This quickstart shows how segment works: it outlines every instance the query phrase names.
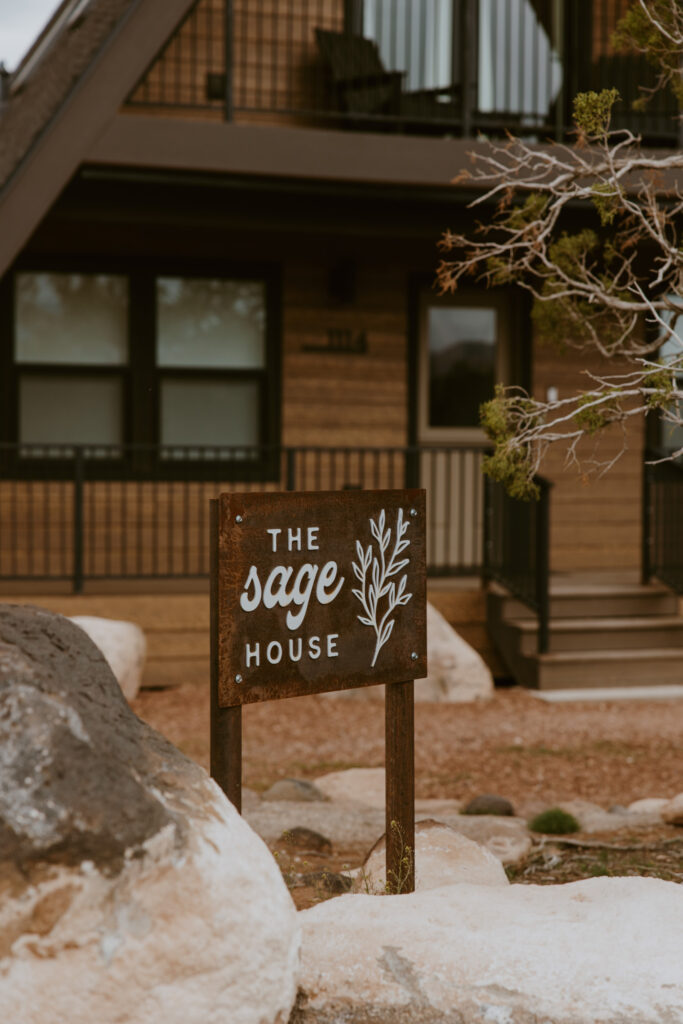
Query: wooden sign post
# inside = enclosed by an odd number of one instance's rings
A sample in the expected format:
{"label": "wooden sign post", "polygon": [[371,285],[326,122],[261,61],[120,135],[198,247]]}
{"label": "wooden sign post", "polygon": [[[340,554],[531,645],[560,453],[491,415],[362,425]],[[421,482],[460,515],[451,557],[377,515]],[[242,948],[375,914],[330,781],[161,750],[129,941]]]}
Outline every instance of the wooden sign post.
{"label": "wooden sign post", "polygon": [[211,504],[211,775],[241,812],[241,706],[248,703],[386,683],[386,827],[387,879],[391,890],[414,890],[414,753],[413,680],[427,675],[426,612],[425,494],[422,490],[223,494]]}

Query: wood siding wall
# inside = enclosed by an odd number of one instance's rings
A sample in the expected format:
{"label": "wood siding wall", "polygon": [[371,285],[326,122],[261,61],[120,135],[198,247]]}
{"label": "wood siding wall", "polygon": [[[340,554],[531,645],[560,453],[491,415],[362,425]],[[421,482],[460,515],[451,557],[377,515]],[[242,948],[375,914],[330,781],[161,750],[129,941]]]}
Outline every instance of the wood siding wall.
{"label": "wood siding wall", "polygon": [[[554,485],[551,492],[551,570],[559,572],[589,569],[634,569],[640,566],[641,482],[644,436],[644,425],[640,421],[629,424],[625,437],[620,426],[609,429],[594,442],[587,438],[581,447],[583,473],[575,466],[565,466],[565,451],[559,449],[550,451],[541,471]],[[556,347],[536,340],[534,352],[534,391],[538,398],[545,398],[548,387],[557,387],[561,398],[570,396],[590,383],[583,370],[619,373],[616,364],[606,364],[571,350],[560,353]],[[590,472],[591,458],[610,461],[621,449],[625,439],[628,448],[608,473],[601,478]]]}
{"label": "wood siding wall", "polygon": [[[347,307],[335,306],[328,297],[328,264],[324,257],[320,260],[287,265],[284,276],[283,343],[283,443],[290,445],[354,445],[401,446],[407,444],[407,269],[358,264],[356,275],[356,299]],[[366,354],[340,354],[313,351],[327,344],[327,331],[343,328],[366,336]]]}

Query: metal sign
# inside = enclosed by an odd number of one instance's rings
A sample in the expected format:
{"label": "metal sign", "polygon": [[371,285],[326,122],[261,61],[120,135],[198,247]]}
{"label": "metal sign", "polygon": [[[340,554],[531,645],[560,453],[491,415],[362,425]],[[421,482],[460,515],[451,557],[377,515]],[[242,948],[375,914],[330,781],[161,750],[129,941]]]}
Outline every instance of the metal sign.
{"label": "metal sign", "polygon": [[224,494],[219,498],[218,565],[218,702],[223,708],[252,702],[419,678],[426,675],[425,499],[423,490],[323,492],[280,494]]}
{"label": "metal sign", "polygon": [[211,503],[211,774],[237,808],[241,811],[241,706],[253,702],[385,683],[387,881],[391,887],[400,878],[402,892],[414,890],[414,856],[406,861],[405,850],[414,850],[414,733],[413,680],[427,675],[426,612],[425,492],[421,490],[224,494]]}

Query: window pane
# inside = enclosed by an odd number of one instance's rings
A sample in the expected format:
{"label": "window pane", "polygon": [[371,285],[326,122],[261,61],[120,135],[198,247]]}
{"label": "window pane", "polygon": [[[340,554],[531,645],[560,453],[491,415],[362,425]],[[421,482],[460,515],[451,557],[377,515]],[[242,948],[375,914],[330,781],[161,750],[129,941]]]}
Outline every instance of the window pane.
{"label": "window pane", "polygon": [[[673,334],[660,346],[658,355],[660,362],[669,363],[680,358],[683,350],[683,311],[676,321]],[[680,450],[683,446],[683,427],[665,421],[663,418],[660,422],[660,442],[663,449],[670,452]],[[683,403],[679,402],[670,409],[671,414],[678,417],[683,417]],[[662,317],[669,327],[673,326],[673,312],[667,311],[662,313]],[[679,387],[683,386],[683,373],[677,374]],[[671,294],[667,297],[675,301],[677,296]]]}
{"label": "window pane", "polygon": [[161,443],[165,445],[223,445],[227,446],[256,445],[259,441],[259,387],[256,381],[188,380],[165,379],[161,383]]}
{"label": "window pane", "polygon": [[561,61],[551,42],[553,31],[551,6],[527,0],[480,0],[479,9],[478,86],[478,109],[483,112],[498,112],[519,115],[523,123],[531,126],[543,124],[550,115],[552,106],[562,85],[563,75]]}
{"label": "window pane", "polygon": [[122,399],[121,380],[113,377],[61,377],[42,375],[22,377],[20,381],[20,425],[19,430],[20,442],[28,444],[119,444],[122,440]]}
{"label": "window pane", "polygon": [[174,277],[157,278],[157,364],[164,367],[259,368],[265,366],[265,288],[262,282],[213,279],[193,279]]}
{"label": "window pane", "polygon": [[16,312],[15,357],[18,362],[93,365],[124,365],[127,360],[128,291],[126,278],[121,276],[42,273],[19,273],[15,279]]}
{"label": "window pane", "polygon": [[496,352],[496,310],[488,308],[432,306],[428,311],[429,389],[429,427],[468,427],[479,426],[479,405],[493,396]]}
{"label": "window pane", "polygon": [[377,41],[384,67],[388,70],[405,71],[404,89],[413,90],[449,86],[453,80],[453,0],[365,0],[363,7],[363,35]]}

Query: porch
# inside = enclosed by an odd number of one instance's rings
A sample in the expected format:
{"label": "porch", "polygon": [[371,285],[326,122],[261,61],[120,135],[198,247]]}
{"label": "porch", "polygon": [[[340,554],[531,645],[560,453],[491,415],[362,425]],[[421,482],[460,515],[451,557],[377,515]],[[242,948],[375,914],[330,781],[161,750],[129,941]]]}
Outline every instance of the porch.
{"label": "porch", "polygon": [[146,630],[151,650],[146,685],[167,685],[208,671],[208,499],[225,490],[271,491],[424,486],[428,493],[428,598],[467,641],[481,653],[497,678],[511,677],[523,685],[540,688],[680,683],[683,679],[683,608],[677,593],[683,593],[683,468],[669,463],[645,468],[643,500],[643,563],[641,571],[613,570],[551,573],[550,530],[552,489],[541,480],[539,502],[512,502],[497,485],[484,484],[480,466],[485,447],[332,448],[298,447],[267,449],[35,446],[4,446],[0,487],[0,590],[6,600],[32,601],[66,614],[90,614],[134,619]]}
{"label": "porch", "polygon": [[577,92],[618,86],[622,99],[617,123],[643,135],[651,144],[676,145],[675,106],[661,93],[644,113],[631,110],[640,86],[654,84],[654,74],[644,58],[615,52],[611,37],[630,0],[578,4],[564,0],[338,0],[199,0],[129,96],[124,111],[266,123],[467,136],[508,131],[562,140],[571,128],[571,102]]}

